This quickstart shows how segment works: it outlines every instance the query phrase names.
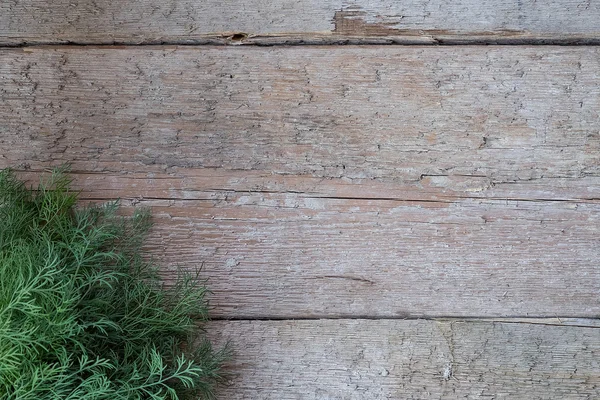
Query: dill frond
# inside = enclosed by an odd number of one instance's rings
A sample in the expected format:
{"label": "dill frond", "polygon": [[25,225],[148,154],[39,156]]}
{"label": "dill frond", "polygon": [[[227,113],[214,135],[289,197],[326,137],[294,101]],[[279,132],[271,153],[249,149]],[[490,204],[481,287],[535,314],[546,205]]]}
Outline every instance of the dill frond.
{"label": "dill frond", "polygon": [[227,349],[215,350],[204,337],[200,324],[207,320],[206,288],[196,275],[182,274],[174,288],[163,288],[154,265],[142,258],[141,247],[151,225],[149,210],[137,210],[131,218],[117,216],[118,202],[80,208],[76,207],[78,195],[69,188],[71,182],[65,169],[57,169],[35,190],[30,190],[8,169],[0,171],[0,398],[7,400],[110,400],[214,398],[213,386],[220,378],[220,366],[226,356]]}

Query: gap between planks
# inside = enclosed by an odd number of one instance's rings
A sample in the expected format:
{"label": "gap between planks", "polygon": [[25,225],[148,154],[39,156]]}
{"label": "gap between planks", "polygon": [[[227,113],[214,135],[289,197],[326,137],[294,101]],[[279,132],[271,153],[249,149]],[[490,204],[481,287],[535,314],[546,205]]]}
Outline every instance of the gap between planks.
{"label": "gap between planks", "polygon": [[549,318],[539,317],[524,317],[518,316],[498,318],[498,317],[475,316],[461,317],[436,317],[432,318],[426,317],[390,317],[364,316],[345,316],[335,317],[325,315],[314,317],[281,317],[281,318],[265,316],[266,317],[252,316],[220,317],[211,317],[209,321],[245,321],[249,322],[254,321],[326,321],[330,320],[335,321],[423,321],[447,323],[492,323],[515,324],[523,324],[588,328],[600,328],[600,318],[578,318],[571,316]]}
{"label": "gap between planks", "polygon": [[127,47],[161,47],[170,46],[183,47],[206,46],[243,46],[247,47],[306,46],[344,46],[348,45],[369,46],[379,46],[383,45],[396,46],[469,46],[476,45],[485,46],[489,45],[510,46],[560,46],[567,47],[600,46],[600,38],[576,36],[566,38],[532,37],[527,38],[519,37],[512,38],[492,35],[476,37],[428,36],[424,37],[410,36],[368,37],[328,36],[248,36],[243,41],[233,40],[231,36],[217,36],[191,40],[187,39],[177,40],[151,40],[137,43],[125,41],[95,42],[91,43],[79,42],[75,40],[63,41],[46,41],[42,42],[34,41],[12,44],[8,43],[0,44],[0,49],[23,48],[90,47],[94,48]]}

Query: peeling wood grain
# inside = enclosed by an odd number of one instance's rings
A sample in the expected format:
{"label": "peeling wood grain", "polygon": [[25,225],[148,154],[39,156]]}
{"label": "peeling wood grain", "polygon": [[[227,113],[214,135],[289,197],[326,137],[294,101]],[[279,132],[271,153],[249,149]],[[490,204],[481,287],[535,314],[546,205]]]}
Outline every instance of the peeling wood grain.
{"label": "peeling wood grain", "polygon": [[233,375],[229,385],[220,388],[218,395],[224,398],[249,399],[321,399],[330,398],[351,400],[404,399],[522,398],[527,399],[591,399],[600,397],[599,361],[600,335],[597,328],[586,328],[490,322],[422,321],[321,320],[317,321],[214,321],[208,328],[220,342],[231,339],[234,350],[230,371]]}
{"label": "peeling wood grain", "polygon": [[483,44],[572,43],[589,44],[598,42],[599,36],[595,26],[595,15],[600,12],[600,6],[587,1],[511,2],[499,2],[494,0],[476,1],[459,1],[455,2],[420,0],[405,2],[386,0],[368,0],[364,1],[345,1],[342,9],[336,12],[334,18],[334,34],[357,38],[377,38],[393,43],[409,42],[412,36],[438,44],[453,44],[478,43]]}
{"label": "peeling wood grain", "polygon": [[600,43],[600,36],[597,21],[600,16],[600,5],[589,0],[531,1],[508,2],[497,0],[414,0],[401,2],[389,0],[288,0],[281,2],[250,0],[239,2],[209,0],[202,1],[176,0],[167,2],[155,0],[130,1],[117,3],[105,0],[91,0],[75,2],[68,0],[13,0],[0,3],[0,45],[13,45],[57,43],[102,44],[252,44],[271,45],[275,44],[388,43],[414,44],[419,43]]}
{"label": "peeling wood grain", "polygon": [[180,185],[199,185],[203,190],[216,178],[214,189],[248,190],[305,191],[326,196],[365,197],[442,200],[460,197],[584,200],[599,198],[600,152],[598,74],[600,50],[593,48],[567,49],[560,47],[515,48],[474,46],[457,48],[408,48],[372,47],[268,49],[258,48],[73,48],[10,50],[1,51],[0,127],[1,165],[25,164],[34,170],[67,161],[82,171],[95,171],[177,175],[188,169],[215,171],[190,173]]}

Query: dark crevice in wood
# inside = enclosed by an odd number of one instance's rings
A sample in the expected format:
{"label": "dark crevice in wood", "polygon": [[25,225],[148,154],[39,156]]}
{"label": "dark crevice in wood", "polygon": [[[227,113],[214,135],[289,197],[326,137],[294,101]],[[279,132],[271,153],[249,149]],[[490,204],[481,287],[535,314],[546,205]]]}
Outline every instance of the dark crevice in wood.
{"label": "dark crevice in wood", "polygon": [[410,35],[404,36],[377,36],[367,37],[338,35],[316,36],[249,36],[244,38],[237,34],[224,38],[220,36],[197,39],[157,40],[151,40],[139,42],[129,41],[83,42],[73,41],[47,41],[14,43],[0,43],[0,49],[7,48],[54,47],[59,46],[82,47],[132,47],[165,46],[252,46],[262,47],[283,46],[316,46],[329,45],[333,46],[356,45],[370,46],[368,45],[434,46],[492,45],[513,46],[600,46],[600,38],[576,37],[565,38],[507,37],[481,36],[427,36]]}
{"label": "dark crevice in wood", "polygon": [[[449,322],[460,323],[488,323],[511,324],[523,324],[570,327],[589,328],[600,328],[600,319],[596,318],[572,316],[550,317],[539,316],[541,317],[530,316],[524,317],[520,316],[498,317],[479,316],[459,317],[429,317],[425,316],[409,317],[404,316],[392,317],[388,316],[384,317],[364,315],[340,316],[324,316],[298,317],[249,316],[221,317],[211,317],[211,321],[291,321],[346,320],[394,320],[417,321]],[[580,320],[575,322],[572,320]]]}
{"label": "dark crevice in wood", "polygon": [[[456,203],[462,200],[472,200],[486,202],[492,201],[496,202],[500,201],[517,202],[548,203],[554,202],[567,203],[591,203],[600,202],[600,198],[555,199],[549,198],[511,198],[489,197],[478,197],[456,196],[448,197],[448,200],[412,199],[404,199],[388,197],[361,197],[339,196],[317,196],[311,195],[300,197],[307,199],[338,200],[365,201],[385,201],[407,203],[426,203],[449,204]],[[183,202],[204,201],[213,201],[216,199],[210,198],[198,198],[194,199],[171,197],[137,197],[135,198],[123,197],[119,200],[135,200],[137,204],[141,201],[179,201]],[[222,192],[249,194],[301,194],[305,192],[289,191],[251,191],[223,190]],[[82,197],[82,200],[89,201],[111,201],[115,199],[104,197]]]}

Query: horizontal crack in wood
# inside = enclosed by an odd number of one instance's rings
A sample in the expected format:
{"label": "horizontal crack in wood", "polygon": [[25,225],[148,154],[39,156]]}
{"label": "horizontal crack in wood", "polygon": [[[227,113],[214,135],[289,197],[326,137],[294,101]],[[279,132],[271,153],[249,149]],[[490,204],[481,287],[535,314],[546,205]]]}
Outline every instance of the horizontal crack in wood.
{"label": "horizontal crack in wood", "polygon": [[368,284],[374,286],[375,282],[368,279],[353,276],[345,275],[321,275],[323,276],[319,276],[312,278],[315,279],[341,279],[355,281]]}

